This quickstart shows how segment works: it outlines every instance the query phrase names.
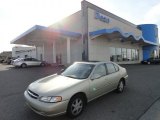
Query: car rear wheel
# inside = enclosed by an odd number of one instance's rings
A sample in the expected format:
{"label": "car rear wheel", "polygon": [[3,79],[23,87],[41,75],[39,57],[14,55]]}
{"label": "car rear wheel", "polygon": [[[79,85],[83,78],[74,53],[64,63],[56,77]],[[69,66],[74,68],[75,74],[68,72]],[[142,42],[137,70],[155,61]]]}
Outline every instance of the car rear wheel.
{"label": "car rear wheel", "polygon": [[148,61],[147,63],[148,65],[152,63]]}
{"label": "car rear wheel", "polygon": [[124,81],[122,80],[121,79],[118,85],[116,90],[118,93],[122,93],[124,89]]}
{"label": "car rear wheel", "polygon": [[45,65],[45,63],[41,63],[40,66],[44,67]]}
{"label": "car rear wheel", "polygon": [[77,96],[72,97],[68,105],[67,111],[67,115],[71,118],[74,118],[78,116],[83,112],[85,105],[85,101],[83,97],[84,96],[79,95],[75,95]]}
{"label": "car rear wheel", "polygon": [[27,66],[24,62],[21,66],[22,68],[26,68]]}

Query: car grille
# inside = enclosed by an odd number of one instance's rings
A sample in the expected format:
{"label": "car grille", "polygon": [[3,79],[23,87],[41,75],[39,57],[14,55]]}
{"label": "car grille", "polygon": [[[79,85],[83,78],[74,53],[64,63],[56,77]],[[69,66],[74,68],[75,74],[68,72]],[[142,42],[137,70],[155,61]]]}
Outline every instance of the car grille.
{"label": "car grille", "polygon": [[38,99],[39,95],[28,89],[27,92],[29,95],[31,97],[35,99]]}

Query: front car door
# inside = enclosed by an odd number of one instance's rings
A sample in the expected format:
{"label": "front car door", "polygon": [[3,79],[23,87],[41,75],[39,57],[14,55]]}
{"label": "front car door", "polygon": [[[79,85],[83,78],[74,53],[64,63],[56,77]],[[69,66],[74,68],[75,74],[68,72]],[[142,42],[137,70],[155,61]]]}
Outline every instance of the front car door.
{"label": "front car door", "polygon": [[32,65],[35,66],[39,66],[41,63],[42,62],[34,58],[32,58]]}
{"label": "front car door", "polygon": [[27,66],[31,66],[32,65],[32,61],[31,58],[27,58],[25,59],[24,60],[25,64],[27,64]]}
{"label": "front car door", "polygon": [[96,66],[92,73],[91,77],[90,80],[91,78],[90,83],[90,98],[91,100],[101,95],[106,91],[105,88],[106,84],[105,86],[106,77],[107,73],[105,64],[101,64],[97,66]]}

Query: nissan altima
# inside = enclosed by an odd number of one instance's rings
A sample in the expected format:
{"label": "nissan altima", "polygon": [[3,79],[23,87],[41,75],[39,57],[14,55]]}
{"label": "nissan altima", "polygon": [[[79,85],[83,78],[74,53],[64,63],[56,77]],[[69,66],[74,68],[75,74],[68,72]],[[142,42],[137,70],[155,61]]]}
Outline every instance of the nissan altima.
{"label": "nissan altima", "polygon": [[127,79],[128,77],[126,69],[113,62],[75,62],[65,70],[62,72],[58,74],[51,75],[44,78],[38,80],[30,84],[24,93],[24,98],[25,96],[26,103],[32,110],[41,115],[46,116],[54,116],[64,114],[66,113],[69,117],[73,118],[78,116],[82,113],[88,102],[89,102],[101,96],[114,90],[115,90],[120,93],[122,93],[127,83]]}

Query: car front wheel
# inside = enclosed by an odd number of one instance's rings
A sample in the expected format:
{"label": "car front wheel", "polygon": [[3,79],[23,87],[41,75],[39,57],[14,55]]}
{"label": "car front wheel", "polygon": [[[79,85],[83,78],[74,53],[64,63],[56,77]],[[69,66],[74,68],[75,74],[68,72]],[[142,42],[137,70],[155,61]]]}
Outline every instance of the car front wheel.
{"label": "car front wheel", "polygon": [[118,85],[117,88],[117,90],[115,90],[119,93],[122,93],[124,89],[124,81],[121,80]]}
{"label": "car front wheel", "polygon": [[83,112],[85,105],[84,99],[83,96],[79,95],[77,95],[72,98],[71,99],[68,105],[67,111],[67,115],[71,118],[74,118],[78,116]]}

